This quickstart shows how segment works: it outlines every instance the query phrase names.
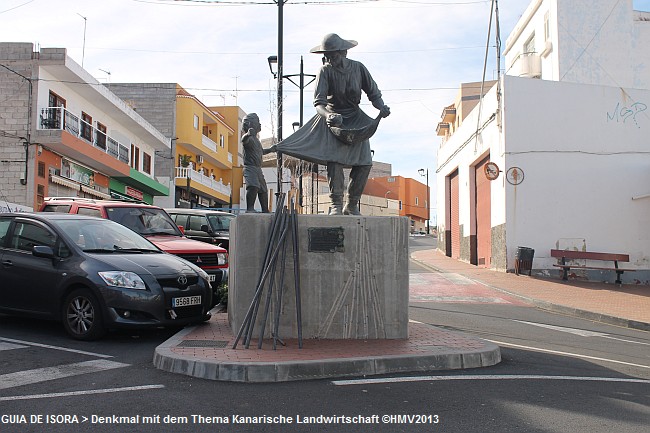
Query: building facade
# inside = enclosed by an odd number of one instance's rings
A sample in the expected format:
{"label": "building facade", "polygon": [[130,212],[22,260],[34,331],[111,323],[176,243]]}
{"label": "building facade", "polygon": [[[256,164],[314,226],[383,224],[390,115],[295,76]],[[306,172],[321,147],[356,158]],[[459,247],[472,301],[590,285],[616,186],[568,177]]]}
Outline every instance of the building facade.
{"label": "building facade", "polygon": [[[545,275],[559,275],[550,249],[570,249],[629,254],[631,262],[624,267],[637,270],[623,275],[623,282],[650,284],[650,236],[645,228],[650,215],[650,149],[648,140],[650,92],[648,50],[642,49],[650,44],[650,14],[632,10],[632,1],[607,1],[595,8],[592,1],[534,0],[508,39],[505,51],[508,71],[451,133],[443,137],[437,160],[438,218],[440,229],[439,247],[449,256],[477,265],[502,270],[513,270],[518,247],[534,248],[533,271]],[[590,280],[612,281],[611,272],[576,270],[574,277]],[[524,58],[538,56],[539,64],[522,66]]]}
{"label": "building facade", "polygon": [[177,83],[115,83],[106,85],[140,114],[170,138],[172,145],[169,152],[157,154],[160,169],[159,176],[168,180],[172,194],[167,198],[161,198],[155,203],[164,207],[184,207],[188,208],[201,207],[235,209],[240,207],[240,191],[237,185],[241,185],[241,148],[238,130],[243,112],[237,107],[222,110],[229,116],[222,115],[218,107],[208,107]]}
{"label": "building facade", "polygon": [[158,152],[169,152],[171,142],[166,137],[70,58],[64,48],[45,48],[35,51],[32,43],[0,43],[0,152],[0,182],[3,198],[6,202],[37,210],[46,196],[57,196],[97,198],[120,198],[152,203],[155,196],[166,196],[170,190],[156,179],[154,155]]}
{"label": "building facade", "polygon": [[408,217],[410,226],[410,233],[426,232],[427,228],[427,221],[430,214],[428,198],[429,197],[427,185],[413,179],[400,176],[386,176],[384,177],[377,177],[369,179],[364,190],[364,196],[377,197],[386,202],[387,206],[392,202],[397,204],[397,215]]}

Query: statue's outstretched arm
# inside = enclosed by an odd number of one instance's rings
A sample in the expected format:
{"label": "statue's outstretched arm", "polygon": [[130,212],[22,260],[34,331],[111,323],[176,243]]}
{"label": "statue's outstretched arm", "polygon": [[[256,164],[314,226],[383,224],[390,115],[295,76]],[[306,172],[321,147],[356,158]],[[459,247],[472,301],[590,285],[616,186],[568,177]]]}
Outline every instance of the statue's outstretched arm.
{"label": "statue's outstretched arm", "polygon": [[382,98],[379,98],[373,101],[372,100],[372,105],[377,109],[380,111],[381,116],[385,118],[386,117],[391,114],[390,113],[390,108],[386,105],[385,104]]}
{"label": "statue's outstretched arm", "polygon": [[341,126],[343,122],[342,116],[339,114],[330,112],[325,105],[316,105],[315,107],[318,114],[325,118],[326,122],[327,122],[328,126]]}

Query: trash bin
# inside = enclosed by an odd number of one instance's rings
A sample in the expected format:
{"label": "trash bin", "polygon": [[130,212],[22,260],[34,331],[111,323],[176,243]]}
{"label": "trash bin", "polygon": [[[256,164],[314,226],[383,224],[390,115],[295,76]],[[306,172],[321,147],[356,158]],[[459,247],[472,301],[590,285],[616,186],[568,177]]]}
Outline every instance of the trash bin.
{"label": "trash bin", "polygon": [[515,274],[518,275],[523,272],[528,272],[529,276],[531,275],[532,271],[532,266],[534,254],[534,249],[521,246],[517,248],[515,259]]}

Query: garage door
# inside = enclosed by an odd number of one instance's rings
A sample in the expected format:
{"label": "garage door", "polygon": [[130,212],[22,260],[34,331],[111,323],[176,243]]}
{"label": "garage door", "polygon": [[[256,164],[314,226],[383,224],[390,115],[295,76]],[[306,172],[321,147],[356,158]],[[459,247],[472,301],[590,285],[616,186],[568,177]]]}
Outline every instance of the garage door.
{"label": "garage door", "polygon": [[475,180],[476,178],[475,192],[476,202],[475,204],[477,248],[477,266],[490,267],[491,259],[491,183],[487,178],[485,174],[484,167],[489,161],[489,156],[476,166]]}
{"label": "garage door", "polygon": [[458,171],[450,176],[450,203],[451,219],[450,223],[451,233],[451,258],[460,259],[460,233],[459,210],[459,180]]}

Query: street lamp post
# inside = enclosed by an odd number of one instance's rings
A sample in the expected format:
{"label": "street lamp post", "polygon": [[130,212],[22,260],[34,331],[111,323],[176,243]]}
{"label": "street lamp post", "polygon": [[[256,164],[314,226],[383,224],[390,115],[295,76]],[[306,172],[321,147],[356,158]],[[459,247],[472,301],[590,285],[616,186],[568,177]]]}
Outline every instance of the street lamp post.
{"label": "street lamp post", "polygon": [[418,172],[421,176],[426,176],[426,187],[427,193],[425,203],[426,201],[427,213],[427,221],[426,230],[427,234],[430,234],[430,210],[429,201],[430,195],[429,186],[428,167],[425,171],[425,169],[419,169]]}
{"label": "street lamp post", "polygon": [[[315,80],[316,76],[311,74],[304,74],[304,67],[303,58],[301,55],[300,66],[300,74],[281,75],[280,62],[278,56],[269,56],[267,60],[269,65],[269,68],[274,77],[278,79],[278,134],[278,142],[282,140],[282,131],[281,127],[282,117],[282,110],[283,110],[281,98],[282,87],[281,84],[283,79],[287,79],[300,89],[300,108],[299,127],[303,127],[304,95],[304,90],[306,86],[310,84]],[[280,176],[282,154],[278,152],[278,182],[281,182]],[[299,202],[302,206],[302,173],[300,173],[300,183]],[[299,77],[299,82],[297,83],[292,79],[295,77]],[[277,71],[273,71],[273,65],[277,64]],[[305,77],[309,77],[312,79],[305,83]],[[293,126],[295,127],[296,123],[294,122]],[[279,191],[282,189],[279,186]]]}

